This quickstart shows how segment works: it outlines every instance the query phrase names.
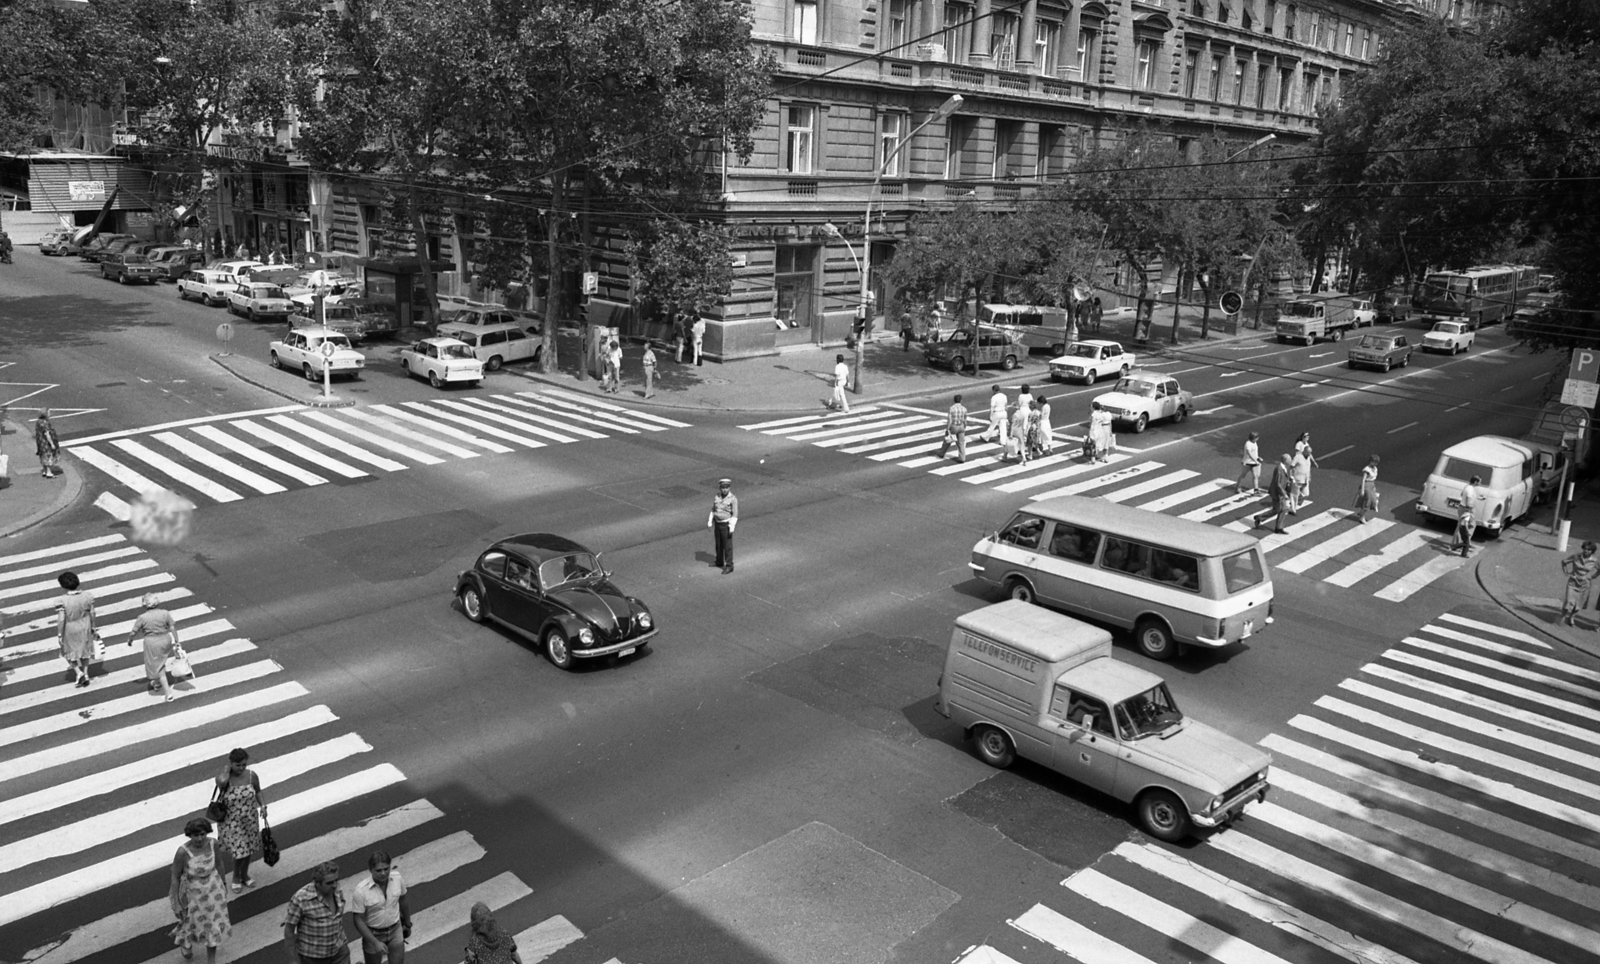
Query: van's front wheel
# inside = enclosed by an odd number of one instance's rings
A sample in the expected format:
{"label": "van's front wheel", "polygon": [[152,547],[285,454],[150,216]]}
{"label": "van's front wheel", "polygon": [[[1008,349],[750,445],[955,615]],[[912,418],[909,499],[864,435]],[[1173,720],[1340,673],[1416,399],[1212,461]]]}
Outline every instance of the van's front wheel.
{"label": "van's front wheel", "polygon": [[1145,618],[1136,625],[1134,633],[1138,649],[1149,658],[1161,661],[1170,661],[1177,653],[1178,647],[1166,625],[1157,618]]}
{"label": "van's front wheel", "polygon": [[1190,820],[1187,810],[1179,799],[1169,791],[1153,789],[1142,795],[1136,803],[1140,823],[1150,835],[1164,842],[1175,843],[1184,840],[1190,832]]}
{"label": "van's front wheel", "polygon": [[1036,602],[1034,589],[1025,579],[1014,578],[1007,584],[1007,591],[1010,599],[1032,604]]}
{"label": "van's front wheel", "polygon": [[987,764],[998,769],[1007,769],[1015,761],[1015,751],[1010,739],[1004,732],[993,726],[984,725],[978,727],[974,733],[975,747],[980,758]]}

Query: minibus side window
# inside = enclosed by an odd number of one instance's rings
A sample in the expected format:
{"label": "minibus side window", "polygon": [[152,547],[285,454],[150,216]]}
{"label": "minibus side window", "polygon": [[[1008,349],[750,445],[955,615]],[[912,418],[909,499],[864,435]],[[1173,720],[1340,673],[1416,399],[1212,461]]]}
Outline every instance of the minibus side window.
{"label": "minibus side window", "polygon": [[1224,558],[1222,564],[1226,592],[1230,594],[1244,590],[1263,582],[1263,570],[1257,550],[1252,548]]}
{"label": "minibus side window", "polygon": [[1048,550],[1051,555],[1062,559],[1089,564],[1094,562],[1101,540],[1101,534],[1096,531],[1069,525],[1058,521],[1054,527]]}
{"label": "minibus side window", "polygon": [[998,541],[1025,549],[1038,549],[1045,522],[1042,518],[1026,515],[1018,515],[998,535]]}
{"label": "minibus side window", "polygon": [[1108,537],[1101,565],[1106,569],[1149,578],[1152,551],[1150,547],[1117,538]]}
{"label": "minibus side window", "polygon": [[1195,557],[1164,550],[1154,550],[1150,578],[1192,592],[1199,592],[1199,560]]}

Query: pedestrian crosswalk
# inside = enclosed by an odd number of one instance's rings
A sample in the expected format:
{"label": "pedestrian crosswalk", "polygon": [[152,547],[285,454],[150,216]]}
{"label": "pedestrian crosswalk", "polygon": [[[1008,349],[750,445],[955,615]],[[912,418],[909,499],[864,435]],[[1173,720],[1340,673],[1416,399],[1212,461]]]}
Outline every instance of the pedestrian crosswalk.
{"label": "pedestrian crosswalk", "polygon": [[1600,673],[1561,658],[1545,643],[1491,616],[1446,613],[1383,654],[1260,743],[1274,755],[1269,799],[1246,810],[1247,819],[1189,849],[1129,840],[963,952],[957,964],[1224,962],[1228,964],[1297,964],[1342,959],[1353,964],[1472,961],[1494,964],[1575,964],[1600,960],[1600,751]]}
{"label": "pedestrian crosswalk", "polygon": [[[0,558],[0,610],[8,627],[0,658],[0,960],[60,964],[85,960],[181,962],[170,936],[169,869],[186,821],[204,812],[216,774],[233,747],[247,747],[268,796],[268,812],[282,852],[277,865],[252,864],[253,886],[230,896],[231,931],[220,960],[280,959],[284,904],[316,865],[330,859],[342,863],[346,888],[357,884],[372,849],[386,849],[409,886],[414,928],[408,946],[426,961],[458,960],[472,903],[485,901],[503,922],[538,920],[515,934],[525,964],[544,959],[585,937],[566,917],[530,914],[533,888],[515,873],[499,869],[476,838],[436,805],[408,788],[405,773],[375,756],[374,748],[234,626],[122,535],[104,535]],[[96,619],[107,650],[88,688],[75,688],[57,652],[54,575],[73,570],[96,601]],[[146,592],[173,615],[197,676],[178,685],[173,703],[146,694],[142,650],[124,643]]]}
{"label": "pedestrian crosswalk", "polygon": [[[432,400],[328,410],[291,406],[240,415],[206,418],[64,442],[64,447],[134,497],[165,489],[176,492],[199,505],[216,504],[336,482],[358,480],[456,460],[551,447],[618,436],[642,435],[687,427],[689,423],[556,389],[491,395],[463,395]],[[99,504],[115,514],[127,501],[115,495]]]}
{"label": "pedestrian crosswalk", "polygon": [[[1175,467],[1124,448],[1104,461],[1089,460],[1079,439],[1058,434],[1054,452],[1022,464],[1003,458],[998,442],[980,440],[985,423],[969,420],[966,462],[940,457],[945,417],[907,409],[867,407],[844,414],[809,415],[743,425],[746,430],[953,479],[1036,501],[1061,495],[1086,495],[1244,532],[1254,531],[1254,518],[1267,508],[1265,495],[1237,494],[1235,478],[1208,478],[1193,469]],[[1450,551],[1450,535],[1374,518],[1358,525],[1347,508],[1319,509],[1314,501],[1280,533],[1260,539],[1273,568],[1398,603],[1466,564],[1466,559]]]}

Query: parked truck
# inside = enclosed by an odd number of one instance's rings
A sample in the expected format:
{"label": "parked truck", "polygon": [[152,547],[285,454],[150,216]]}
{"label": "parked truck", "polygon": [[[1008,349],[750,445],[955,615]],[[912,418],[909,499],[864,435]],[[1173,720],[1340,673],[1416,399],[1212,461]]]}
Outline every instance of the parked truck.
{"label": "parked truck", "polygon": [[1301,341],[1308,346],[1323,338],[1341,340],[1346,332],[1355,328],[1373,324],[1376,316],[1369,301],[1346,294],[1302,295],[1281,304],[1276,329],[1278,342],[1285,343],[1292,339]]}

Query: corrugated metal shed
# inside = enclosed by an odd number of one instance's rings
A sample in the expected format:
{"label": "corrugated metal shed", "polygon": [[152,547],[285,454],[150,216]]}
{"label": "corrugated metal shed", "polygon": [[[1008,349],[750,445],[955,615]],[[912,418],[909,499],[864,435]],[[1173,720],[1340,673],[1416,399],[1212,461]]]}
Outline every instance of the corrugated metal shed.
{"label": "corrugated metal shed", "polygon": [[120,185],[122,189],[113,205],[112,210],[148,210],[150,206],[151,184],[148,172],[129,167],[119,160],[96,158],[57,158],[35,155],[29,158],[29,194],[33,210],[40,212],[62,212],[99,210],[114,187]]}

